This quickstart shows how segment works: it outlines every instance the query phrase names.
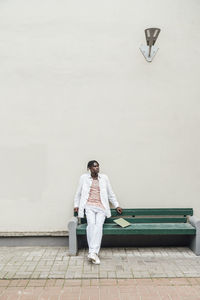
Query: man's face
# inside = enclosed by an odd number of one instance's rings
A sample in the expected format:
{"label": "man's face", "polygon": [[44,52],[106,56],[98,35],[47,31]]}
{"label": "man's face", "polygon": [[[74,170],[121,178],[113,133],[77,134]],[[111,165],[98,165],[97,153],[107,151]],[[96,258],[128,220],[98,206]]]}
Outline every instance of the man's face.
{"label": "man's face", "polygon": [[96,163],[94,163],[92,167],[90,169],[92,174],[98,174],[99,172],[99,165]]}

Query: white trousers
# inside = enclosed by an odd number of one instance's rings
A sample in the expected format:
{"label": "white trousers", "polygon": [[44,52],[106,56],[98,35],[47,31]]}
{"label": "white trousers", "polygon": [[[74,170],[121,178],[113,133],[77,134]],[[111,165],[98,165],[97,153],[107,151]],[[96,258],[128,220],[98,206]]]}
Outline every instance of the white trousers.
{"label": "white trousers", "polygon": [[87,230],[86,228],[87,236],[87,240],[89,249],[89,253],[94,253],[98,254],[100,249],[102,237],[103,230],[103,226],[106,216],[105,212],[97,207],[87,206],[86,206],[85,210],[87,221]]}

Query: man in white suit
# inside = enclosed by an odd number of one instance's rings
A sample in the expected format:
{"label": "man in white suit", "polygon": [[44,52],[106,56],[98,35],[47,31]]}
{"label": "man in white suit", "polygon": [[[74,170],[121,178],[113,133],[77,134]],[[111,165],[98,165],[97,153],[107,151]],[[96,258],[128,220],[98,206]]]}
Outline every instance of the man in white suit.
{"label": "man in white suit", "polygon": [[111,213],[109,204],[109,200],[115,208],[121,215],[122,209],[119,204],[113,191],[107,175],[99,173],[99,163],[95,160],[91,160],[93,161],[89,161],[87,166],[89,173],[83,174],[80,178],[79,184],[74,200],[74,211],[77,212],[79,217],[82,218],[84,217],[84,208],[87,220],[87,238],[89,249],[88,259],[95,264],[100,264],[100,260],[98,256],[101,244],[103,228],[103,225],[106,217],[110,217]]}

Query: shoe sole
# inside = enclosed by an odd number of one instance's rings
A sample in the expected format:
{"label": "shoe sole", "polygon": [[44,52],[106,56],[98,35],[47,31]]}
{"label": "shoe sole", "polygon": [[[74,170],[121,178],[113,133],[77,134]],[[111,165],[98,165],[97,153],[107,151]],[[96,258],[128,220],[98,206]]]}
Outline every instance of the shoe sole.
{"label": "shoe sole", "polygon": [[97,265],[101,263],[96,263],[96,261],[90,258],[88,258],[88,261],[94,263],[92,264],[96,264]]}
{"label": "shoe sole", "polygon": [[95,260],[91,258],[88,258],[88,261],[94,263],[95,263]]}
{"label": "shoe sole", "polygon": [[94,260],[92,260],[92,263],[98,265],[100,264],[100,262],[98,263]]}
{"label": "shoe sole", "polygon": [[88,261],[93,263],[94,264],[98,265],[99,263],[100,265],[100,262],[96,262],[96,260],[89,257],[88,256]]}

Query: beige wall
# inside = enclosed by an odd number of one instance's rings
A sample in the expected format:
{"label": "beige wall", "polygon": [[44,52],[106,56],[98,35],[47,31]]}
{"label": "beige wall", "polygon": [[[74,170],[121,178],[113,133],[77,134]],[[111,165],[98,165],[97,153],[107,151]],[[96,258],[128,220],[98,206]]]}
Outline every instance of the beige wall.
{"label": "beige wall", "polygon": [[[200,161],[199,157],[200,149],[199,129],[200,123],[200,93],[199,86],[200,64],[200,20],[199,16],[200,4],[198,0],[77,0],[0,0],[0,7],[0,155],[0,231],[25,231],[66,230],[67,220],[72,216],[73,198],[80,175],[84,172],[88,160],[93,159],[99,160],[102,172],[109,175],[112,185],[122,207],[195,207],[195,214],[200,215]],[[162,30],[157,42],[160,49],[152,63],[147,63],[139,49],[141,43],[145,43],[144,28],[157,26]]]}

